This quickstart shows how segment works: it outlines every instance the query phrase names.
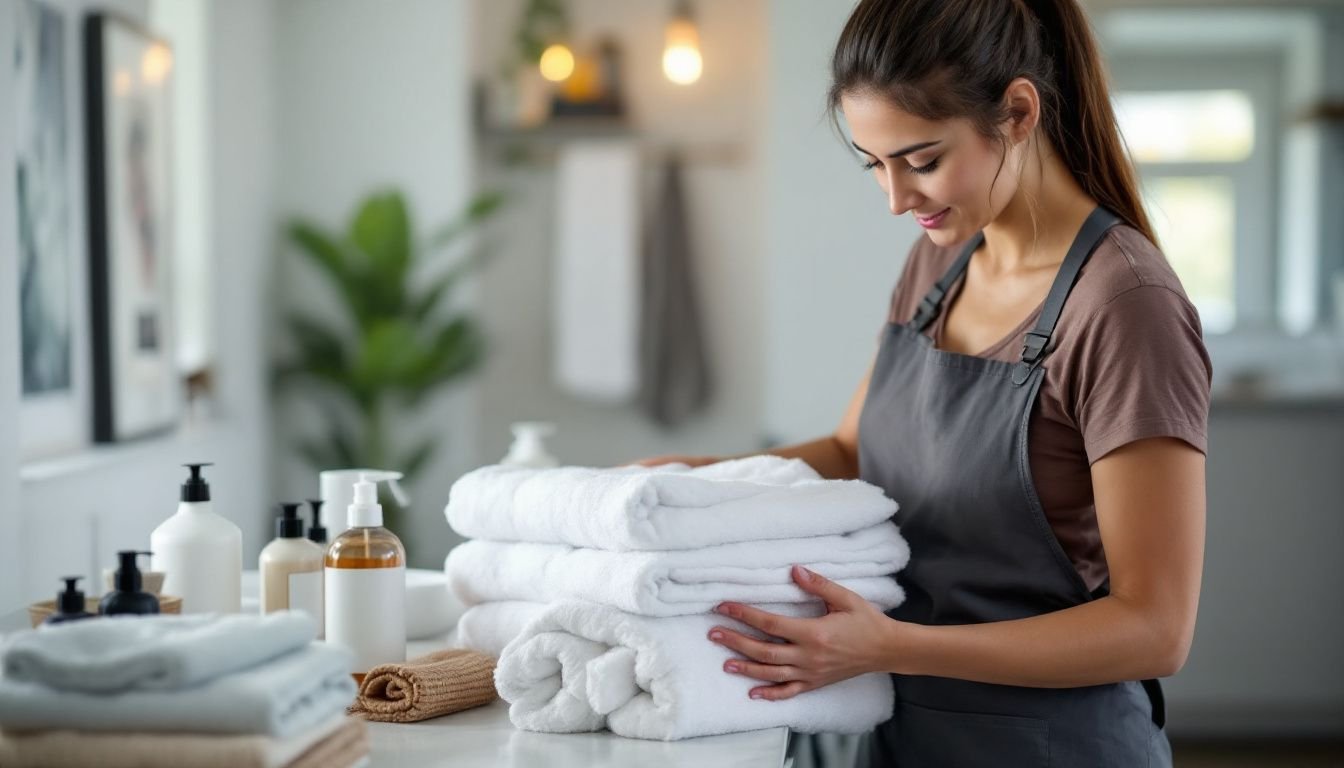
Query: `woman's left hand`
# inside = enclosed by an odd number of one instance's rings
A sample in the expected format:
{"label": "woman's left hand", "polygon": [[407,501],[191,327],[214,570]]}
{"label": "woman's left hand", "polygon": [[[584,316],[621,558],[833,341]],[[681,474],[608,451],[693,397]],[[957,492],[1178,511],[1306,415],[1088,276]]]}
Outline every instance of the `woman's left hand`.
{"label": "woman's left hand", "polygon": [[723,603],[715,610],[785,642],[760,640],[721,626],[711,629],[709,639],[742,655],[746,659],[731,659],[724,664],[725,671],[771,683],[751,689],[750,697],[771,700],[787,699],[800,693],[870,672],[884,671],[892,654],[893,634],[899,625],[857,594],[801,566],[795,566],[791,575],[800,588],[825,600],[828,614],[815,618],[785,617],[738,603]]}

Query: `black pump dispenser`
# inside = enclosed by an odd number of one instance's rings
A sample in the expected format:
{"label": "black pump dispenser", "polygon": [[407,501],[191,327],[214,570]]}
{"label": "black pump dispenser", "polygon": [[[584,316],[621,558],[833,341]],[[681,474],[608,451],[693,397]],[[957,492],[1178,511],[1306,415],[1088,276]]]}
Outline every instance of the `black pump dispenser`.
{"label": "black pump dispenser", "polygon": [[100,603],[100,613],[105,615],[120,614],[156,614],[160,612],[159,600],[154,595],[142,591],[142,576],[136,561],[137,555],[148,555],[152,553],[127,550],[118,552],[120,566],[114,577],[115,590],[104,597]]}
{"label": "black pump dispenser", "polygon": [[210,500],[210,491],[209,486],[201,475],[201,468],[214,465],[211,463],[191,463],[182,465],[190,469],[191,475],[181,486],[180,500],[184,502],[201,502]]}
{"label": "black pump dispenser", "polygon": [[70,577],[61,577],[66,584],[66,588],[57,597],[57,610],[62,613],[75,613],[84,611],[85,594],[78,587],[78,582],[83,576],[72,576]]}
{"label": "black pump dispenser", "polygon": [[276,524],[277,538],[289,539],[294,538],[302,538],[304,534],[304,522],[299,516],[300,503],[281,503],[279,506],[283,515],[277,519]]}
{"label": "black pump dispenser", "polygon": [[78,589],[78,581],[84,577],[78,576],[61,577],[66,584],[65,589],[58,594],[56,601],[56,611],[45,619],[44,624],[55,624],[95,617],[95,614],[90,613],[85,610],[85,594]]}
{"label": "black pump dispenser", "polygon": [[320,513],[323,501],[319,499],[308,499],[307,502],[312,512],[312,523],[308,530],[307,538],[316,543],[323,544],[327,544],[327,531],[325,527],[321,525],[321,518]]}

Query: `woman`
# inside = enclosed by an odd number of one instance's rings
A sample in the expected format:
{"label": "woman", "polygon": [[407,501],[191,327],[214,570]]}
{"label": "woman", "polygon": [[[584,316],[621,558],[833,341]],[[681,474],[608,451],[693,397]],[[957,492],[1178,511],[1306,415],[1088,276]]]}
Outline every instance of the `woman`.
{"label": "woman", "polygon": [[[895,215],[912,214],[924,229],[896,286],[876,357],[834,435],[771,452],[803,459],[828,478],[860,478],[880,486],[902,506],[896,517],[913,555],[899,578],[908,600],[888,615],[820,576],[795,567],[796,583],[827,601],[830,613],[815,619],[785,618],[737,603],[718,610],[784,641],[764,643],[723,626],[709,637],[738,653],[724,671],[761,681],[751,696],[775,701],[873,670],[893,673],[897,695],[894,717],[865,739],[868,765],[1169,765],[1159,678],[1181,669],[1192,640],[1202,565],[1205,507],[1204,471],[1210,368],[1196,312],[1155,243],[1114,119],[1096,44],[1076,0],[862,0],[845,26],[833,57],[832,111],[842,111],[863,167],[871,171]],[[714,459],[662,456],[649,464],[675,459],[701,465]]]}

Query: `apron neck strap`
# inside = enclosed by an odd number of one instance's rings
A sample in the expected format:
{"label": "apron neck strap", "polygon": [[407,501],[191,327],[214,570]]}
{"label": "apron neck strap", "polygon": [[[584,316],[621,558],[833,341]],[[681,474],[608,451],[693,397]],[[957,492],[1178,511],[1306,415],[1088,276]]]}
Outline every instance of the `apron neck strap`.
{"label": "apron neck strap", "polygon": [[1024,384],[1032,371],[1041,361],[1063,309],[1066,300],[1074,285],[1083,266],[1100,243],[1109,229],[1121,222],[1117,216],[1099,205],[1087,217],[1071,245],[1064,261],[1059,270],[1043,305],[1041,314],[1035,327],[1026,334],[1020,362],[1014,371],[1012,379],[1017,386]]}
{"label": "apron neck strap", "polygon": [[915,316],[909,325],[916,333],[922,333],[941,312],[943,299],[952,286],[965,270],[974,252],[984,241],[983,232],[977,232],[968,242],[961,253],[945,273],[922,299]]}
{"label": "apron neck strap", "polygon": [[[1068,296],[1072,289],[1082,268],[1110,228],[1120,223],[1120,218],[1099,205],[1087,217],[1074,240],[1044,302],[1040,317],[1035,327],[1026,334],[1020,362],[1013,374],[1014,384],[1022,385],[1043,357]],[[922,299],[910,326],[916,333],[922,333],[940,314],[946,294],[965,271],[974,252],[985,240],[982,232],[971,238],[955,261]]]}

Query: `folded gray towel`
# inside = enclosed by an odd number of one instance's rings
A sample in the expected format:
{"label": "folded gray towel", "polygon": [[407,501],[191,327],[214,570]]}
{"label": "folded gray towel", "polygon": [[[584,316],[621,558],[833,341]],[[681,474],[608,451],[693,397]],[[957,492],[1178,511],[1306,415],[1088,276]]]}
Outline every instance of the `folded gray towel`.
{"label": "folded gray towel", "polygon": [[55,690],[39,684],[0,678],[0,729],[16,731],[58,729],[89,731],[246,733],[285,738],[321,724],[347,708],[355,700],[356,687],[350,672],[354,662],[352,654],[343,648],[318,642],[244,671],[219,676],[200,685],[169,691],[134,690],[113,694]]}
{"label": "folded gray towel", "polygon": [[285,611],[266,615],[115,616],[43,627],[13,636],[3,653],[3,675],[11,680],[38,683],[54,689],[94,692],[120,692],[130,690],[170,690],[195,685],[235,671],[248,669],[268,660],[303,647],[316,638],[316,624],[306,613]]}

